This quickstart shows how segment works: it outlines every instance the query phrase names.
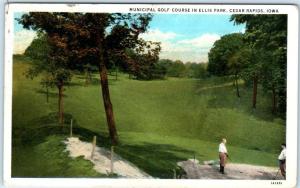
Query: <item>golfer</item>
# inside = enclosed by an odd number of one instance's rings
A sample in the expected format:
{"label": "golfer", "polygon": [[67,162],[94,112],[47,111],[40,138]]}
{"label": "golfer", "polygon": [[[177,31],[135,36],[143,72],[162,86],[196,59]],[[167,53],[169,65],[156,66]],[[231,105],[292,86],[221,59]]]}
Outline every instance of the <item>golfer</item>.
{"label": "golfer", "polygon": [[220,173],[224,174],[225,173],[224,170],[226,162],[228,155],[226,145],[226,140],[224,137],[219,145],[219,151],[220,167]]}
{"label": "golfer", "polygon": [[285,178],[286,178],[286,144],[281,144],[282,151],[281,152],[279,156],[278,157],[279,163],[279,167],[281,171],[282,176]]}

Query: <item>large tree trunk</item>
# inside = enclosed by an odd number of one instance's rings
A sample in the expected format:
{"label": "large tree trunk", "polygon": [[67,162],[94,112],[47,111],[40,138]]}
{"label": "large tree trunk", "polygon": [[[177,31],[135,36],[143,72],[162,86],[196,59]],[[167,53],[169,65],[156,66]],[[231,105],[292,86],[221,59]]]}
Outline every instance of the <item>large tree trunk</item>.
{"label": "large tree trunk", "polygon": [[235,79],[236,93],[238,98],[240,98],[240,95],[238,81],[238,77],[239,76],[235,75]]}
{"label": "large tree trunk", "polygon": [[274,115],[277,111],[277,103],[276,92],[275,87],[276,86],[272,85],[272,112]]}
{"label": "large tree trunk", "polygon": [[110,98],[109,88],[108,84],[107,69],[104,63],[105,59],[104,58],[104,52],[100,45],[99,49],[100,57],[99,68],[101,83],[102,93],[103,101],[106,114],[107,123],[111,140],[112,144],[115,145],[118,143],[118,139],[116,127],[114,118],[113,107]]}
{"label": "large tree trunk", "polygon": [[63,89],[64,89],[63,87],[64,83],[62,82],[60,82],[57,87],[58,87],[59,92],[58,105],[59,112],[58,115],[59,119],[59,123],[63,126],[64,120],[64,111],[63,96]]}
{"label": "large tree trunk", "polygon": [[255,109],[256,108],[257,94],[258,78],[257,75],[256,77],[255,75],[253,78],[253,94],[252,103],[252,107]]}

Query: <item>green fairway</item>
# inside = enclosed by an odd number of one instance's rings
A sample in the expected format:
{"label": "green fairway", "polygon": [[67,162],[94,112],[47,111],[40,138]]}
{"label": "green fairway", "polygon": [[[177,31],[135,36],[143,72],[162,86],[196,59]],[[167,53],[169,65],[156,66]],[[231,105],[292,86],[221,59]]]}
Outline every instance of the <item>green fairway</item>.
{"label": "green fairway", "polygon": [[[110,79],[110,90],[120,142],[116,148],[116,152],[154,177],[165,178],[172,178],[176,162],[195,157],[199,160],[216,160],[218,156],[218,145],[221,138],[226,137],[228,142],[228,146],[231,162],[273,166],[277,166],[277,156],[280,149],[280,144],[285,141],[285,121],[271,114],[271,97],[267,94],[263,94],[261,87],[258,92],[256,111],[251,108],[252,88],[246,88],[241,81],[241,100],[237,98],[231,80],[224,78],[210,78],[201,80],[182,78],[168,78],[164,80],[142,81],[128,79],[128,75],[119,74],[118,80]],[[77,74],[73,77],[70,85],[65,87],[64,105],[65,109],[65,128],[60,128],[56,122],[57,105],[57,88],[50,89],[49,104],[46,100],[45,89],[40,86],[40,76],[32,80],[25,77],[24,73],[31,63],[22,57],[15,57],[13,65],[13,137],[12,176],[23,177],[99,177],[103,176],[92,169],[92,164],[81,158],[72,159],[67,156],[62,142],[69,134],[68,127],[71,117],[74,121],[74,133],[82,139],[91,141],[94,134],[98,136],[97,144],[100,146],[109,147],[108,134],[98,74],[94,74],[91,85],[85,86],[84,75]]]}

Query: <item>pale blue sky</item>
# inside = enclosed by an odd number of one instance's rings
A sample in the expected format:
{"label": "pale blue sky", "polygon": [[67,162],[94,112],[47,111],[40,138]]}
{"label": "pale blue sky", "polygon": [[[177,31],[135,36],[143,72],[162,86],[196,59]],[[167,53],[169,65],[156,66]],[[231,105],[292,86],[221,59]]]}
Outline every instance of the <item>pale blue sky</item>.
{"label": "pale blue sky", "polygon": [[[245,28],[245,25],[234,25],[230,20],[230,15],[182,14],[155,14],[152,20],[150,23],[148,32],[140,36],[144,39],[161,42],[162,52],[161,50],[160,58],[166,58],[176,60],[181,60],[184,62],[190,61],[197,62],[203,62],[207,61],[207,55],[214,42],[222,36],[226,34],[240,32],[244,32]],[[15,36],[14,53],[22,53],[31,42],[35,36],[35,32],[33,31],[24,30],[20,24],[15,19],[14,24],[14,30]],[[20,18],[23,13],[15,13],[15,18]]]}
{"label": "pale blue sky", "polygon": [[15,17],[14,22],[14,32],[17,32],[23,29],[22,25],[18,24],[18,20],[17,22],[16,18],[21,18],[21,16],[25,13],[20,12],[16,12],[15,14],[14,12],[14,19]]}
{"label": "pale blue sky", "polygon": [[185,39],[193,38],[206,33],[214,33],[219,35],[223,35],[229,33],[242,31],[246,27],[243,25],[234,25],[233,22],[230,22],[230,15],[221,15],[189,14],[155,14],[150,24],[150,29],[158,29],[163,32],[172,32],[177,33],[184,36]]}

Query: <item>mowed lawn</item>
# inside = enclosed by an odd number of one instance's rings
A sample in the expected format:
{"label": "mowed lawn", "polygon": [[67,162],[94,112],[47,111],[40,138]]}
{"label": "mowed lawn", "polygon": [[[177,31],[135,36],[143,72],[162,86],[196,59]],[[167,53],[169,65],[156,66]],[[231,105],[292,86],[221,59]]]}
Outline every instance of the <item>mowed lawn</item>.
{"label": "mowed lawn", "polygon": [[[210,78],[202,80],[180,78],[168,78],[164,80],[146,81],[130,80],[126,74],[119,74],[118,80],[110,77],[110,90],[120,142],[115,150],[119,154],[154,177],[165,178],[172,178],[176,162],[195,157],[200,161],[209,160],[216,160],[218,156],[218,145],[221,138],[226,137],[228,141],[228,148],[231,159],[229,162],[273,166],[277,165],[277,156],[280,149],[280,144],[285,141],[285,121],[271,114],[271,97],[259,90],[257,109],[252,111],[251,104],[251,89],[241,85],[241,100],[236,97],[232,81],[224,78]],[[45,88],[40,87],[40,76],[32,80],[25,77],[24,73],[30,65],[30,61],[20,57],[14,59],[13,70],[13,142],[12,175],[19,177],[60,177],[99,177],[104,176],[92,170],[92,164],[82,158],[72,159],[67,156],[62,142],[69,134],[69,124],[71,117],[74,122],[74,133],[84,140],[91,141],[94,135],[98,136],[97,144],[100,146],[109,147],[109,140],[99,81],[99,75],[93,75],[92,83],[85,87],[84,75],[78,74],[74,76],[70,85],[65,87],[65,103],[66,123],[62,129],[56,122],[57,105],[57,88],[50,89],[48,104],[46,100]]]}

